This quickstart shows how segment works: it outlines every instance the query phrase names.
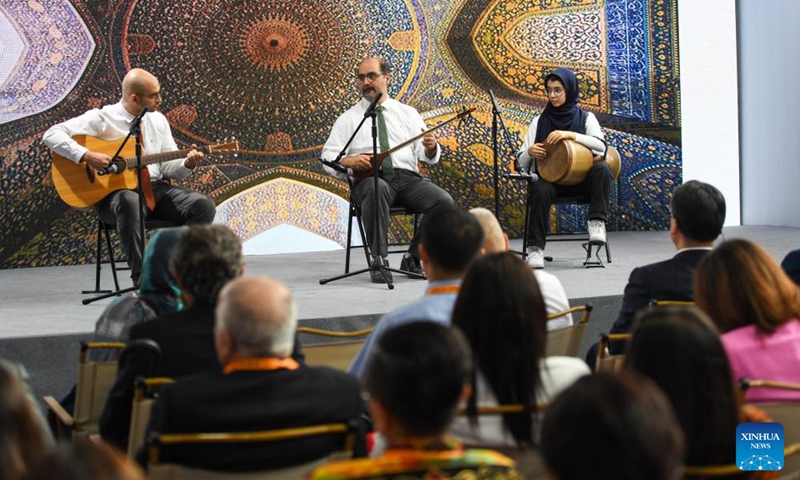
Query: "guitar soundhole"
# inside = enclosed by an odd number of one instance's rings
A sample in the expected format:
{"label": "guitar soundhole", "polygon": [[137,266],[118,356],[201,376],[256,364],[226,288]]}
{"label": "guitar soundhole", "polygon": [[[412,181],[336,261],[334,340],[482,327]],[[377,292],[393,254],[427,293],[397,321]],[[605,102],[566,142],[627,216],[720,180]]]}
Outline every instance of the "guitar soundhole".
{"label": "guitar soundhole", "polygon": [[85,164],[85,169],[87,177],[89,183],[94,183],[95,181],[95,173],[93,169],[87,164],[86,166]]}

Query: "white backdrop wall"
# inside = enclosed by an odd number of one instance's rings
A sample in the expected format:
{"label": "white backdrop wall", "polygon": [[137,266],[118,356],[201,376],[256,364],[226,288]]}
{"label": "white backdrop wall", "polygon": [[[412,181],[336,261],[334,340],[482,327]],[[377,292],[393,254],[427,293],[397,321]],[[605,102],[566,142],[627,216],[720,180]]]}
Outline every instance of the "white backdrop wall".
{"label": "white backdrop wall", "polygon": [[737,5],[739,24],[739,56],[741,116],[740,128],[742,168],[742,223],[748,225],[767,225],[800,227],[800,155],[798,132],[800,118],[800,30],[796,21],[800,16],[800,0],[738,0]]}
{"label": "white backdrop wall", "polygon": [[[721,190],[725,197],[727,206],[726,225],[740,225],[739,133],[737,76],[736,5],[734,0],[679,0],[678,8],[679,22],[680,75],[683,173],[684,181],[694,179],[711,183]],[[787,0],[773,0],[769,3],[780,3]],[[761,4],[761,0],[752,0],[753,4]]]}

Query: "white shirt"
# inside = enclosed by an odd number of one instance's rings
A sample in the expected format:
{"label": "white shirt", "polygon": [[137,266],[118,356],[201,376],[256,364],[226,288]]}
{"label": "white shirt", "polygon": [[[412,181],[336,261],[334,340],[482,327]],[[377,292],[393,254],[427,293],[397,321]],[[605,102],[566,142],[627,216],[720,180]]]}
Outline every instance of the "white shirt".
{"label": "white shirt", "polygon": [[[586,134],[582,134],[576,133],[576,137],[575,141],[585,146],[591,150],[594,155],[603,155],[605,148],[603,141],[604,137],[599,123],[593,113],[587,111],[587,117],[585,123],[585,128]],[[528,149],[536,143],[535,140],[540,116],[536,115],[529,126],[522,145],[517,154],[523,172],[534,171],[535,167],[535,159],[528,154]]]}
{"label": "white shirt", "polygon": [[[564,287],[558,278],[554,275],[539,269],[534,269],[534,274],[545,302],[546,310],[548,315],[561,312],[570,308],[569,302]],[[573,325],[572,313],[547,321],[547,330],[550,331],[567,327]]]}
{"label": "white shirt", "polygon": [[[388,97],[381,105],[385,108],[383,114],[387,127],[388,141],[390,148],[405,142],[427,130],[426,124],[416,109]],[[365,113],[371,102],[363,98],[359,102],[340,116],[335,122],[330,135],[322,151],[322,158],[328,161],[334,161],[337,157],[363,118]],[[391,154],[393,167],[418,172],[417,161],[423,161],[430,164],[436,164],[440,158],[441,149],[437,146],[434,158],[428,158],[425,154],[421,138],[410,145]],[[345,156],[373,153],[373,140],[371,130],[371,119],[367,118],[346,152]],[[343,179],[343,175],[326,166],[326,171],[330,174]]]}
{"label": "white shirt", "polygon": [[[88,149],[80,145],[70,137],[77,135],[88,135],[107,141],[119,140],[127,135],[135,116],[129,113],[120,103],[105,106],[101,109],[93,109],[81,115],[54,126],[45,132],[43,142],[55,152],[65,158],[78,163]],[[141,125],[143,140],[143,155],[179,150],[172,136],[168,120],[160,111],[145,113]],[[158,164],[148,164],[151,181],[165,179],[180,179],[186,177],[192,171],[184,166],[185,159],[178,159]],[[132,137],[128,142],[135,142]]]}

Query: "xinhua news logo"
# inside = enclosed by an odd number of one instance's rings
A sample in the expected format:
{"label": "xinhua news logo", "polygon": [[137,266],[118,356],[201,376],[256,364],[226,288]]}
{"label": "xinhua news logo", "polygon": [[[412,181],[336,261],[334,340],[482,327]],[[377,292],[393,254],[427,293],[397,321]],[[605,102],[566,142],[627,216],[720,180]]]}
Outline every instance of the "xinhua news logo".
{"label": "xinhua news logo", "polygon": [[770,471],[781,470],[784,465],[784,428],[780,423],[774,422],[762,423],[749,422],[739,424],[736,431],[736,463],[739,469],[745,471]]}

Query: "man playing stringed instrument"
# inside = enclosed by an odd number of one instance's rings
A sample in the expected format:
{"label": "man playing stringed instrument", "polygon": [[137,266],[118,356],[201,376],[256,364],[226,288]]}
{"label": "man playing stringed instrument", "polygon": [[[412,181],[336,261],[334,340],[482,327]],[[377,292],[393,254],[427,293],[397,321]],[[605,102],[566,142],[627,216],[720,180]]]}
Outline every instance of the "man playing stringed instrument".
{"label": "man playing stringed instrument", "polygon": [[[389,206],[402,205],[424,214],[429,213],[443,205],[450,205],[454,201],[449,194],[419,173],[417,161],[435,164],[440,160],[441,149],[431,131],[406,147],[397,150],[386,157],[379,168],[378,191],[376,204],[373,178],[364,176],[372,170],[373,142],[369,125],[365,124],[353,140],[340,164],[356,177],[353,193],[354,200],[360,205],[368,242],[373,252],[377,253],[388,268],[388,246]],[[322,152],[323,159],[333,162],[357,127],[371,103],[381,94],[376,110],[379,142],[379,151],[384,152],[426,131],[426,124],[416,109],[388,97],[388,86],[392,78],[389,64],[383,58],[368,58],[359,65],[356,77],[363,98],[337,119]],[[422,273],[418,250],[419,238],[417,234],[412,240],[408,252],[404,254],[400,269],[417,273]],[[371,270],[371,278],[374,283],[382,283],[386,281],[380,271]],[[340,178],[344,175],[326,166],[327,172]],[[378,225],[375,225],[374,207],[379,209]]]}
{"label": "man playing stringed instrument", "polygon": [[[546,93],[549,101],[541,115],[534,118],[529,127],[522,146],[516,155],[524,171],[536,172],[536,161],[543,161],[547,156],[548,150],[563,140],[572,140],[590,149],[597,159],[602,159],[606,149],[603,133],[594,114],[578,107],[579,93],[577,78],[571,69],[561,67],[548,74],[545,79]],[[604,244],[606,240],[605,226],[612,185],[612,173],[607,161],[595,161],[584,180],[576,185],[558,185],[549,182],[540,177],[533,188],[529,203],[528,263],[534,268],[544,268],[544,251],[551,207],[555,196],[568,196],[587,195],[591,198],[588,213],[589,243],[594,244]]]}
{"label": "man playing stringed instrument", "polygon": [[[135,68],[128,72],[122,81],[122,97],[119,103],[92,110],[48,129],[43,138],[44,143],[57,154],[77,164],[84,163],[96,170],[108,167],[116,150],[108,152],[91,151],[71,137],[78,135],[86,135],[107,141],[122,140],[130,131],[133,121],[146,107],[148,111],[141,119],[141,134],[144,153],[158,153],[178,150],[166,117],[157,110],[162,100],[160,84],[156,77],[143,69]],[[210,224],[215,216],[215,202],[205,195],[171,184],[169,180],[186,178],[204,156],[193,144],[186,157],[161,163],[150,164],[142,173],[142,184],[146,200],[144,208],[147,218],[157,218],[183,224]],[[134,285],[138,285],[142,262],[142,241],[139,228],[139,201],[137,191],[122,189],[111,192],[95,205],[101,220],[108,224],[115,225],[132,274]]]}

